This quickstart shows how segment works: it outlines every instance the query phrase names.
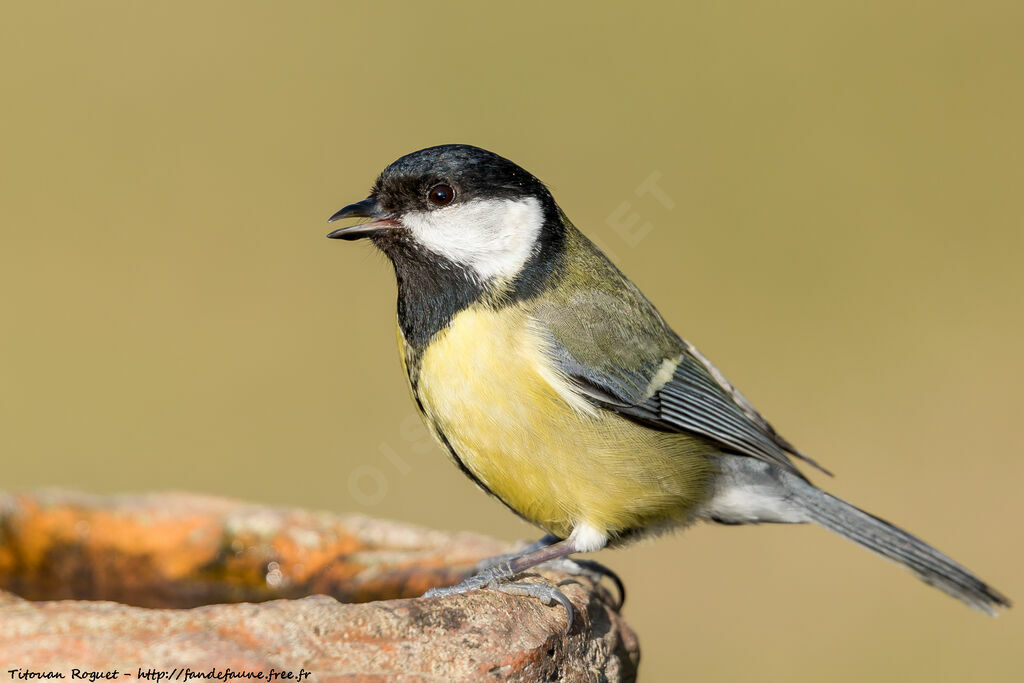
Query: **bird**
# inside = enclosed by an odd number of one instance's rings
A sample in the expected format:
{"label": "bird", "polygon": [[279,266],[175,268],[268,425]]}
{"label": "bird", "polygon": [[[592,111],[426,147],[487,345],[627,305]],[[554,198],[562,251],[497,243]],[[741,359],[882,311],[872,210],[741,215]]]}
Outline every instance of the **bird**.
{"label": "bird", "polygon": [[702,521],[725,524],[814,523],[905,567],[923,581],[991,616],[1011,601],[950,557],[905,531],[820,489],[796,465],[827,471],[786,440],[694,345],[677,335],[644,294],[568,218],[543,182],[510,160],[474,145],[445,143],[402,156],[379,173],[368,197],[337,210],[328,220],[365,219],[326,235],[339,240],[369,239],[391,261],[397,281],[397,337],[400,358],[416,407],[432,434],[464,475],[519,516],[547,533],[539,542],[488,563],[456,586],[430,589],[424,597],[444,597],[486,588],[563,605],[572,624],[573,606],[556,587],[516,579],[533,567],[633,541]]}

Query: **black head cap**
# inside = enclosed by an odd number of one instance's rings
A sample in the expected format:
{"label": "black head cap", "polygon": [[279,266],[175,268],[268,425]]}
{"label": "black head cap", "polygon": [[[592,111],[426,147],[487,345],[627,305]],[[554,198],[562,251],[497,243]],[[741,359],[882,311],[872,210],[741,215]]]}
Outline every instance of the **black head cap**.
{"label": "black head cap", "polygon": [[474,146],[461,144],[450,144],[426,148],[401,157],[388,166],[377,179],[372,192],[384,212],[393,215],[432,209],[427,193],[438,185],[447,185],[454,189],[456,203],[467,202],[476,199],[514,199],[526,197],[536,197],[545,208],[545,213],[554,210],[554,201],[545,186],[534,176],[513,162],[492,152]]}

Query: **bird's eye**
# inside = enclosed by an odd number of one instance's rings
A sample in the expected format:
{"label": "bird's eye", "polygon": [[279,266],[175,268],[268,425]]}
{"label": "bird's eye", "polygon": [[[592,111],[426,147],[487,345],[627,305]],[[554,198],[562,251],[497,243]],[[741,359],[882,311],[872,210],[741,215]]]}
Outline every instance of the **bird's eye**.
{"label": "bird's eye", "polygon": [[432,187],[428,193],[428,200],[436,206],[444,206],[449,204],[454,200],[455,194],[453,188],[448,185],[443,184],[439,184]]}

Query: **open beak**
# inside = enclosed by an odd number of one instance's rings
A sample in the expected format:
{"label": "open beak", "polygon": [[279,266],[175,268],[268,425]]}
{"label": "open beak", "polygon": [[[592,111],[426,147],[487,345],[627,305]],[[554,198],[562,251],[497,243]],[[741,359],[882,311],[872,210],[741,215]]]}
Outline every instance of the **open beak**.
{"label": "open beak", "polygon": [[327,237],[333,239],[353,240],[368,237],[388,229],[400,227],[401,223],[396,219],[387,217],[379,205],[375,197],[371,196],[361,201],[348,205],[334,214],[328,219],[328,223],[345,218],[369,218],[373,220],[330,232]]}

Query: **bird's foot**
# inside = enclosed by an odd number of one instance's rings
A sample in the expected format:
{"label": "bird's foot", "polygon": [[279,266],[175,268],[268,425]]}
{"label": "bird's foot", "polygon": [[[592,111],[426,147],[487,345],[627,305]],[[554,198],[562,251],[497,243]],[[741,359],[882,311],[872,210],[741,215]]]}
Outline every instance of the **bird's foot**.
{"label": "bird's foot", "polygon": [[545,564],[563,573],[575,576],[582,576],[587,578],[595,584],[599,584],[603,578],[608,578],[614,585],[618,594],[618,599],[615,605],[616,612],[620,610],[624,604],[626,593],[623,581],[618,574],[606,566],[596,561],[583,559],[562,558],[550,561]]}
{"label": "bird's foot", "polygon": [[544,604],[550,606],[558,603],[565,609],[568,618],[567,633],[571,631],[574,621],[574,609],[568,598],[556,588],[542,583],[516,582],[510,581],[515,574],[506,558],[502,558],[493,558],[497,560],[479,572],[468,577],[458,585],[440,588],[433,588],[424,593],[423,598],[433,598],[464,594],[480,589],[491,589],[511,595],[533,597],[540,600]]}
{"label": "bird's foot", "polygon": [[512,595],[532,597],[537,599],[547,606],[552,606],[557,602],[565,609],[567,616],[566,634],[573,629],[575,611],[573,605],[565,595],[555,587],[543,583],[521,582],[510,582],[491,586],[492,589]]}
{"label": "bird's foot", "polygon": [[459,594],[463,594],[479,589],[492,587],[498,584],[509,582],[514,575],[510,563],[506,560],[496,562],[476,573],[468,577],[455,586],[429,589],[422,597],[428,598],[443,597]]}
{"label": "bird's foot", "polygon": [[[615,607],[617,611],[623,607],[626,595],[624,584],[620,577],[614,571],[602,564],[593,560],[573,559],[567,557],[548,561],[546,565],[573,576],[585,576],[597,585],[606,577],[615,585],[618,597]],[[506,563],[525,554],[545,548],[559,541],[557,537],[549,535],[537,541],[527,545],[517,552],[487,558],[477,563],[474,569],[477,574],[502,563]]]}

